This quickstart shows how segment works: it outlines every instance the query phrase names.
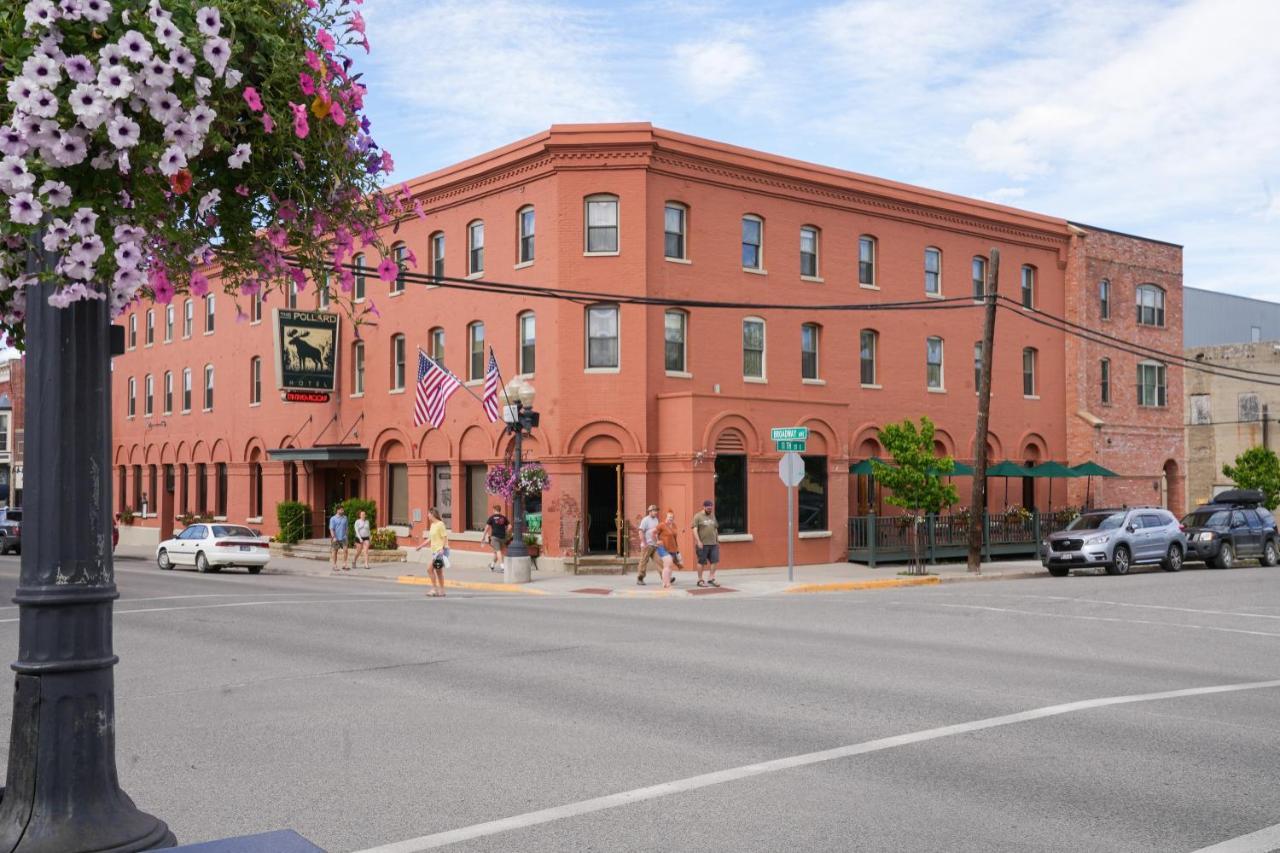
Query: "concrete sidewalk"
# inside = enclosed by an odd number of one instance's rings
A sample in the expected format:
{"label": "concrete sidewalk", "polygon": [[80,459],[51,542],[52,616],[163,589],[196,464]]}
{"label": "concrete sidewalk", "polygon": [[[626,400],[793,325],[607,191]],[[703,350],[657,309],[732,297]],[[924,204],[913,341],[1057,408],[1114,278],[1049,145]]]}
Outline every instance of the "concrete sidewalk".
{"label": "concrete sidewalk", "polygon": [[[854,562],[796,566],[793,581],[788,581],[786,567],[747,569],[721,569],[717,576],[720,588],[697,588],[695,570],[677,571],[675,587],[663,591],[659,572],[649,571],[644,587],[636,583],[636,575],[574,575],[543,570],[535,571],[531,584],[504,584],[502,572],[491,572],[473,560],[457,560],[445,574],[448,588],[530,595],[567,595],[637,597],[660,597],[727,594],[761,595],[842,592],[926,585],[1049,576],[1035,559],[984,563],[978,575],[970,574],[962,562],[929,566],[927,576],[907,576],[903,565],[871,567]],[[372,564],[371,568],[333,572],[327,562],[293,557],[273,557],[263,574],[297,575],[342,580],[374,580],[410,585],[429,585],[426,563],[420,559],[402,563]],[[114,555],[124,566],[141,560],[155,567],[152,548],[120,545]]]}

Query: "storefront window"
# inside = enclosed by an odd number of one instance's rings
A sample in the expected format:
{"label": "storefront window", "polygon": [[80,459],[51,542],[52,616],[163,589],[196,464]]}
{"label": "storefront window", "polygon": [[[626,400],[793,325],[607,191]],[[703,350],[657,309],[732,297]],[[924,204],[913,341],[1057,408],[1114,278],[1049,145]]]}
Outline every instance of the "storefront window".
{"label": "storefront window", "polygon": [[715,461],[715,512],[721,534],[739,534],[747,532],[747,456],[741,455],[717,454]]}
{"label": "storefront window", "polygon": [[799,486],[798,515],[799,520],[798,529],[802,531],[827,531],[828,504],[827,457],[823,456],[804,456],[805,475]]}

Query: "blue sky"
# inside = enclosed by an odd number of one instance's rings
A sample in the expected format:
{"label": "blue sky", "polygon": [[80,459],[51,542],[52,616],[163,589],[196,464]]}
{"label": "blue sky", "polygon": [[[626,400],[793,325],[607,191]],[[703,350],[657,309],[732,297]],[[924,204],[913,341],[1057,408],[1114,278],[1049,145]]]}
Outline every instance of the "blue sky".
{"label": "blue sky", "polygon": [[1184,284],[1280,300],[1280,24],[1277,0],[1084,0],[1010,3],[993,0],[855,0],[809,3],[646,0],[594,3],[565,0],[366,0],[372,55],[362,63],[372,92],[367,106],[378,138],[395,155],[399,180],[465,159],[561,122],[643,120],[665,128],[1184,244]]}

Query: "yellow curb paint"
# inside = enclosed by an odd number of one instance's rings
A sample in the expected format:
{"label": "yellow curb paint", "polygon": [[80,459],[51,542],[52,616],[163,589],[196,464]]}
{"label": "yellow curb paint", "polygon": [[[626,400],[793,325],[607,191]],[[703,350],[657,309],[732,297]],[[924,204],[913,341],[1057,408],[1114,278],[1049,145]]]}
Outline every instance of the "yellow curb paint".
{"label": "yellow curb paint", "polygon": [[937,576],[914,578],[880,579],[875,580],[804,584],[790,587],[784,590],[785,593],[815,593],[865,590],[914,586],[937,585],[942,580]]}
{"label": "yellow curb paint", "polygon": [[[444,586],[452,588],[485,591],[507,592],[531,595],[548,595],[548,591],[531,588],[521,584],[513,584],[486,582],[468,582],[445,579]],[[413,585],[430,585],[430,579],[411,575],[397,577],[397,583]]]}

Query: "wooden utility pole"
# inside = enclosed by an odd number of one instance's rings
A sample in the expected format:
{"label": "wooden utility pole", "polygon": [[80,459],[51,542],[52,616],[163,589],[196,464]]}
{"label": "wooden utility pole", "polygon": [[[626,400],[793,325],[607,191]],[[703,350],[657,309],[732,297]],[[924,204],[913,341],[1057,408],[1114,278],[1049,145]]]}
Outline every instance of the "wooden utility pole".
{"label": "wooden utility pole", "polygon": [[982,357],[978,395],[978,412],[974,451],[975,457],[970,514],[968,561],[968,571],[976,573],[980,572],[986,503],[987,442],[990,408],[994,334],[997,304],[999,260],[999,249],[991,248],[984,291],[984,326],[982,346]]}

